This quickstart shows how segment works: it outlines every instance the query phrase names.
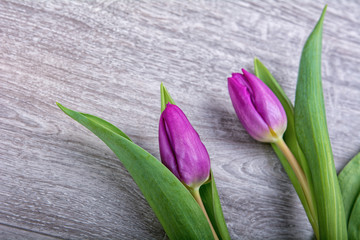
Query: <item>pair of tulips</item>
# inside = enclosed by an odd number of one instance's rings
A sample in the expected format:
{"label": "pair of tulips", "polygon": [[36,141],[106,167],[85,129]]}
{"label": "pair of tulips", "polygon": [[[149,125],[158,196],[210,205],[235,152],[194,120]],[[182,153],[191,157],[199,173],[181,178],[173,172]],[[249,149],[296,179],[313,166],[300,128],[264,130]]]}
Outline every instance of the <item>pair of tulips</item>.
{"label": "pair of tulips", "polygon": [[[164,165],[185,185],[191,189],[198,189],[201,185],[207,181],[210,175],[210,159],[207,151],[199,136],[186,117],[180,108],[175,105],[168,103],[160,118],[159,131],[159,142],[161,159]],[[273,92],[259,79],[254,75],[243,69],[243,74],[239,73],[233,73],[232,77],[228,78],[228,86],[231,99],[237,115],[242,124],[249,134],[255,139],[262,142],[275,142],[280,140],[287,127],[287,121],[286,114],[281,104]]]}
{"label": "pair of tulips", "polygon": [[[287,126],[287,119],[285,111],[279,100],[275,95],[259,78],[243,69],[243,74],[239,73],[233,73],[232,77],[228,78],[228,87],[230,96],[237,115],[240,121],[249,134],[255,139],[259,141],[273,143],[277,144],[288,158],[289,162],[301,183],[303,188],[307,188],[307,183],[301,168],[284,142],[282,138]],[[200,186],[207,182],[210,176],[210,159],[207,151],[199,136],[186,117],[180,108],[173,104],[167,103],[166,107],[162,113],[160,118],[159,129],[159,142],[161,161],[189,190],[198,202],[201,208],[203,208],[199,193]]]}

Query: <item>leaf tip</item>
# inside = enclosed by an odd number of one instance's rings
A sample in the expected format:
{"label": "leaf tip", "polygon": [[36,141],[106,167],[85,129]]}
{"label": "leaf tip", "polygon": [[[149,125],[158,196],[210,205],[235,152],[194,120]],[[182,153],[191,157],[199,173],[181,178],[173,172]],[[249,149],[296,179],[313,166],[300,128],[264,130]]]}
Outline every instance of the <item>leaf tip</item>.
{"label": "leaf tip", "polygon": [[56,104],[60,109],[64,111],[65,107],[58,102],[56,102]]}
{"label": "leaf tip", "polygon": [[321,16],[319,20],[319,24],[321,22],[322,23],[324,19],[327,8],[328,5],[326,4],[323,9]]}
{"label": "leaf tip", "polygon": [[165,108],[167,103],[175,104],[175,103],[171,97],[169,93],[163,83],[162,81],[160,86],[161,98],[161,112],[164,111]]}
{"label": "leaf tip", "polygon": [[318,28],[321,32],[322,31],[323,23],[325,16],[326,11],[327,9],[327,5],[325,5],[322,12],[320,17],[313,31],[314,33]]}
{"label": "leaf tip", "polygon": [[69,113],[70,115],[73,111],[74,113],[74,111],[65,107],[58,102],[56,102],[56,105],[66,114],[70,116]]}
{"label": "leaf tip", "polygon": [[259,76],[259,67],[262,67],[263,65],[260,60],[256,57],[254,59],[254,68],[255,76],[256,74],[259,78],[258,74]]}
{"label": "leaf tip", "polygon": [[327,9],[328,5],[329,4],[325,4],[325,5],[323,9],[323,13],[325,13]]}

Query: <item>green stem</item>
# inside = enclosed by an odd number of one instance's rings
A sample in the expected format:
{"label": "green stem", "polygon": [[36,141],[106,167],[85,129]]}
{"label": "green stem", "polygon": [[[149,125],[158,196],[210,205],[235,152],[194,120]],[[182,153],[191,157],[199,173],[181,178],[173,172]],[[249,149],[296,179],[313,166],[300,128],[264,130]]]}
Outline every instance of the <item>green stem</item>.
{"label": "green stem", "polygon": [[197,202],[202,210],[205,216],[208,221],[209,224],[215,240],[219,240],[219,239],[216,233],[208,216],[202,201],[199,191],[199,189],[191,189],[190,191],[194,198]]}
{"label": "green stem", "polygon": [[311,193],[310,187],[308,183],[307,179],[301,167],[289,148],[282,138],[276,142],[275,143],[279,148],[282,152],[288,161],[300,184],[305,196],[307,202],[309,207],[310,213],[314,221],[316,226],[313,226],[315,234],[317,239],[320,239],[319,236],[318,222],[316,220],[314,204]]}

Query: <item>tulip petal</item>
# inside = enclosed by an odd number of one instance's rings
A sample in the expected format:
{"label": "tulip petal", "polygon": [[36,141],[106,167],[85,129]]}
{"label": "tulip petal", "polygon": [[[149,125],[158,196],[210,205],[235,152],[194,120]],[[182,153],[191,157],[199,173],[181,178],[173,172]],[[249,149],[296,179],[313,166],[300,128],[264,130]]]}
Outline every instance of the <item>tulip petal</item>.
{"label": "tulip petal", "polygon": [[257,111],[261,116],[268,126],[277,133],[279,132],[282,133],[286,130],[287,122],[286,114],[280,102],[273,92],[259,79],[254,75],[248,72],[244,69],[242,69],[244,76],[244,78],[252,89],[254,105]]}
{"label": "tulip petal", "polygon": [[171,144],[167,134],[167,127],[163,117],[160,118],[159,129],[159,144],[161,159],[165,159],[167,160],[162,162],[179,180],[180,176],[178,170],[178,168],[175,157],[174,151]]}
{"label": "tulip petal", "polygon": [[[190,123],[182,111],[176,105],[168,104],[162,114],[161,118],[165,122],[167,136],[169,145],[173,151],[173,155],[176,162],[179,179],[187,185],[189,186],[200,185],[208,179],[210,172],[210,159],[206,149],[199,136]],[[161,158],[165,165],[168,164],[168,160],[172,161],[174,158],[164,158],[162,154]],[[163,151],[161,145],[159,150]],[[159,135],[159,139],[163,137]]]}
{"label": "tulip petal", "polygon": [[249,88],[245,86],[248,85],[241,74],[233,74],[231,78],[228,78],[228,85],[230,97],[237,115],[240,121],[249,134],[255,139],[259,141],[264,141],[269,140],[269,129],[266,123],[262,117],[257,111],[252,101]]}

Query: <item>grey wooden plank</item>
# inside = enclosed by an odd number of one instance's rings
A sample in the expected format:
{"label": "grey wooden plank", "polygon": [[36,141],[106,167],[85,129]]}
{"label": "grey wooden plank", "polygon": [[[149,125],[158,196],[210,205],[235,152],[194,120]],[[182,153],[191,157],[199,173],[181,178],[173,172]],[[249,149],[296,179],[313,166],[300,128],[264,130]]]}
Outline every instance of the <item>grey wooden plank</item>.
{"label": "grey wooden plank", "polygon": [[57,239],[59,238],[42,233],[38,233],[31,230],[21,228],[14,226],[4,225],[6,224],[0,224],[0,239],[6,239],[10,240],[21,239],[33,239],[46,240]]}
{"label": "grey wooden plank", "polygon": [[[156,1],[97,1],[89,2],[73,1],[6,1],[0,3],[0,239],[55,237],[75,239],[162,239],[166,237],[159,222],[125,169],[107,147],[86,130],[63,114],[54,104],[58,101],[71,108],[96,115],[108,120],[125,131],[136,142],[158,158],[157,128],[160,110],[159,85],[162,80],[174,98],[187,115],[202,138],[210,154],[226,220],[233,239],[311,239],[312,231],[298,198],[280,164],[269,146],[252,140],[238,122],[227,93],[226,80],[230,73],[244,67],[252,70],[252,58],[258,56],[273,73],[291,99],[294,99],[298,64],[302,46],[315,23],[325,2],[299,1],[288,2],[276,1]],[[324,27],[323,42],[323,78],[329,129],[337,170],[341,169],[352,156],[360,150],[360,106],[360,74],[357,67],[360,61],[360,25],[358,21],[359,3],[350,1],[330,1]]]}

